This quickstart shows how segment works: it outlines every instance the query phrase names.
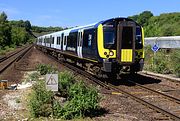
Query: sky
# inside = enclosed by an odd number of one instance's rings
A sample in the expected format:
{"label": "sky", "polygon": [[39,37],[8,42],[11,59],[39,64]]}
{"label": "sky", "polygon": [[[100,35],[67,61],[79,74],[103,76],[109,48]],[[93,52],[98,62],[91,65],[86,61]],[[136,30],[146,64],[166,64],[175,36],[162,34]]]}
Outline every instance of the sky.
{"label": "sky", "polygon": [[71,27],[89,24],[101,21],[107,19],[120,16],[121,17],[126,17],[141,13],[142,12],[146,10],[151,11],[155,16],[159,15],[163,13],[178,12],[180,12],[180,0],[0,0],[0,12],[4,11],[7,15],[8,16],[8,20],[28,20],[30,21],[32,25],[43,26],[54,26],[67,27]]}

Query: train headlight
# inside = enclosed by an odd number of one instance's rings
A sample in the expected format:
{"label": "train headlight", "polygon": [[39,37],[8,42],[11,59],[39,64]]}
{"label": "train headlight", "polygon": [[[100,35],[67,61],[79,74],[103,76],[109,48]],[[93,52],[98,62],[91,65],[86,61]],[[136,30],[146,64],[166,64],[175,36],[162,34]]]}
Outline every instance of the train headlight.
{"label": "train headlight", "polygon": [[107,55],[107,52],[104,52],[104,55]]}
{"label": "train headlight", "polygon": [[109,53],[110,56],[113,56],[114,54],[113,50],[112,52],[111,50]]}
{"label": "train headlight", "polygon": [[141,53],[140,51],[140,55],[143,55],[142,51]]}

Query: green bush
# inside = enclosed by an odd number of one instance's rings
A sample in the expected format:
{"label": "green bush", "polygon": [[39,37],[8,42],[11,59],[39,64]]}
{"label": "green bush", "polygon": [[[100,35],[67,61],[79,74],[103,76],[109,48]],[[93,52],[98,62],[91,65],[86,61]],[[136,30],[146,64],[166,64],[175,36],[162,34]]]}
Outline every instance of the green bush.
{"label": "green bush", "polygon": [[15,47],[12,46],[8,47],[10,46],[6,46],[2,48],[0,46],[0,55],[4,55],[8,52],[15,50]]}
{"label": "green bush", "polygon": [[99,108],[98,103],[100,98],[99,97],[97,90],[95,88],[84,86],[86,85],[82,82],[78,82],[74,84],[73,84],[68,91],[68,96],[69,94],[68,101],[66,103],[63,107],[57,102],[54,104],[54,115],[63,119],[71,119],[76,118],[85,117],[86,115],[93,114],[93,112]]}
{"label": "green bush", "polygon": [[177,50],[173,51],[173,52],[170,57],[171,57],[172,67],[174,74],[176,74],[177,77],[180,77],[180,50]]}
{"label": "green bush", "polygon": [[37,84],[34,84],[32,88],[33,90],[31,94],[30,93],[29,105],[30,111],[33,117],[38,117],[42,116],[47,117],[51,115],[52,115],[53,110],[52,109],[53,93],[50,91],[46,90],[44,81],[42,80],[40,80],[35,83]]}
{"label": "green bush", "polygon": [[58,90],[61,94],[61,95],[66,97],[67,95],[67,93],[69,89],[71,86],[72,85],[75,83],[75,79],[72,73],[67,71],[63,71],[65,72],[60,72],[58,75],[58,83],[59,81],[58,86]]}
{"label": "green bush", "polygon": [[145,48],[145,64],[144,69],[147,70],[159,73],[167,74],[168,73],[172,73],[170,63],[169,65],[170,61],[169,54],[165,51],[167,50],[160,50],[154,54],[153,51],[152,51],[150,46],[149,46]]}
{"label": "green bush", "polygon": [[75,84],[75,79],[72,73],[66,71],[64,72],[59,73],[59,87],[60,85],[59,91],[64,94],[66,94],[66,99],[67,101],[63,103],[59,100],[58,99],[53,97],[53,93],[45,88],[45,84],[43,80],[38,80],[37,79],[36,84],[34,84],[32,88],[33,90],[31,94],[30,95],[29,103],[30,111],[34,118],[35,117],[41,117],[39,116],[47,117],[51,116],[51,115],[57,118],[65,119],[70,119],[84,117],[88,115],[88,116],[92,114],[99,109],[98,103],[100,98],[96,89],[92,87],[88,86],[88,88],[82,81],[80,82],[76,82]]}
{"label": "green bush", "polygon": [[37,81],[38,80],[40,76],[38,72],[35,72],[31,74],[30,73],[29,77],[31,81]]}
{"label": "green bush", "polygon": [[78,109],[78,112],[76,112],[78,116],[83,116],[83,117],[87,114],[91,114],[92,112],[98,108],[98,104],[99,98],[98,93],[96,89],[92,87],[88,87],[81,81],[77,83],[76,83],[73,85],[71,87],[69,91],[69,99],[72,104],[71,108]]}
{"label": "green bush", "polygon": [[170,68],[168,67],[169,59],[170,58],[166,57],[165,53],[161,51],[158,53],[157,52],[154,58],[154,63],[153,61],[154,65],[153,70],[158,73],[161,73],[166,74],[171,72]]}
{"label": "green bush", "polygon": [[56,73],[57,71],[58,70],[50,65],[40,64],[38,64],[36,68],[37,68],[37,71],[39,71],[41,75],[44,75],[48,73]]}
{"label": "green bush", "polygon": [[5,55],[6,53],[6,51],[1,48],[0,51],[0,55]]}

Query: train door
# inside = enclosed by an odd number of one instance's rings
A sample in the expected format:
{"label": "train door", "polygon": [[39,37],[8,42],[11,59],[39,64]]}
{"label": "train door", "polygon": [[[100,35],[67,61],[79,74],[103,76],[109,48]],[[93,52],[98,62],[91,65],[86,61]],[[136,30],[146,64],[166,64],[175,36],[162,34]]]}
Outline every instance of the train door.
{"label": "train door", "polygon": [[67,43],[67,35],[64,35],[63,40],[63,51],[67,50],[66,49]]}
{"label": "train door", "polygon": [[82,51],[83,37],[83,30],[79,30],[78,33],[77,46],[77,51],[78,57],[82,58],[83,56],[82,55]]}
{"label": "train door", "polygon": [[54,42],[54,48],[57,48],[57,36],[55,35],[53,36]]}
{"label": "train door", "polygon": [[118,62],[123,63],[133,63],[135,59],[134,56],[135,58],[135,38],[136,30],[136,26],[134,22],[126,21],[121,21],[118,23],[117,34],[117,56]]}
{"label": "train door", "polygon": [[61,34],[60,43],[60,50],[63,50],[63,43],[64,37],[64,33]]}
{"label": "train door", "polygon": [[44,40],[45,46],[47,46],[47,42],[46,37],[45,35]]}
{"label": "train door", "polygon": [[50,35],[49,42],[49,47],[53,48],[52,47],[53,45],[52,44],[52,35]]}

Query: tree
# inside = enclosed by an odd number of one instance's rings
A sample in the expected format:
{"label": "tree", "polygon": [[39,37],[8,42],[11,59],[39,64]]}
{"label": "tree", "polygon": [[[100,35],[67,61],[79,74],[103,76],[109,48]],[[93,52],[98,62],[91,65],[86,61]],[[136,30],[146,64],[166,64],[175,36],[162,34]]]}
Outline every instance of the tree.
{"label": "tree", "polygon": [[11,27],[8,22],[7,19],[7,14],[6,16],[5,12],[2,12],[0,15],[0,48],[2,48],[6,46],[6,45],[10,45],[11,43]]}
{"label": "tree", "polygon": [[139,15],[134,15],[132,16],[127,17],[137,22]]}
{"label": "tree", "polygon": [[143,25],[148,25],[148,20],[154,15],[150,12],[152,11],[145,11],[141,13],[138,18],[137,21],[140,25],[145,26]]}
{"label": "tree", "polygon": [[16,45],[20,46],[18,45],[25,44],[29,38],[29,36],[25,29],[26,28],[19,27],[16,27],[12,28],[11,34],[12,32],[11,36],[12,40],[12,44]]}
{"label": "tree", "polygon": [[28,31],[32,30],[31,29],[31,25],[30,21],[26,20],[24,23],[25,25],[25,29]]}
{"label": "tree", "polygon": [[148,24],[144,25],[145,35],[146,37],[161,36],[179,36],[180,34],[180,12],[177,12],[173,13],[164,13],[159,15],[161,16],[153,16],[148,20]]}
{"label": "tree", "polygon": [[0,22],[6,22],[7,20],[7,16],[5,12],[3,11],[0,15]]}

